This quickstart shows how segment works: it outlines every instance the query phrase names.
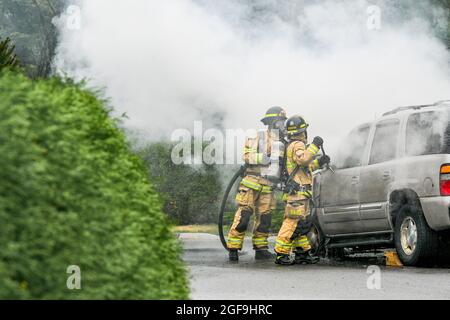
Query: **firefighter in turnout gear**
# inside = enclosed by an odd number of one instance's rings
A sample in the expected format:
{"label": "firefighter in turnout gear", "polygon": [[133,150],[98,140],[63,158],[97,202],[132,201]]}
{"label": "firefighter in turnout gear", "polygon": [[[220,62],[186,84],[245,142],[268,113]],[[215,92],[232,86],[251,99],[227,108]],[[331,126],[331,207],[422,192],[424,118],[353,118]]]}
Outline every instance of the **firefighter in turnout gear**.
{"label": "firefighter in turnout gear", "polygon": [[259,131],[253,135],[246,138],[243,155],[243,159],[247,165],[247,167],[244,178],[241,180],[236,198],[238,208],[228,235],[227,244],[229,251],[229,257],[230,261],[238,261],[238,251],[242,249],[245,233],[252,215],[255,214],[255,220],[252,241],[255,252],[255,259],[273,259],[275,254],[268,252],[268,237],[271,224],[272,212],[276,206],[276,202],[273,187],[273,181],[267,173],[274,163],[273,159],[277,156],[276,164],[279,168],[281,164],[278,157],[284,158],[284,143],[281,142],[281,132],[283,132],[286,119],[286,112],[280,107],[272,107],[266,113],[264,117],[261,121],[269,128],[265,131]]}
{"label": "firefighter in turnout gear", "polygon": [[[284,219],[278,234],[275,245],[276,259],[276,264],[288,265],[296,263],[316,263],[319,258],[310,255],[311,246],[306,235],[310,229],[311,225],[310,216],[310,200],[312,197],[312,183],[313,181],[312,172],[327,165],[330,161],[329,157],[325,155],[317,159],[316,156],[323,143],[322,138],[318,137],[314,138],[311,144],[307,145],[307,131],[308,125],[302,117],[298,116],[293,116],[286,122],[287,134],[289,142],[286,153],[286,167],[289,177],[286,183],[286,189],[283,199],[286,203]],[[293,249],[295,253],[295,260],[290,259],[290,254]]]}

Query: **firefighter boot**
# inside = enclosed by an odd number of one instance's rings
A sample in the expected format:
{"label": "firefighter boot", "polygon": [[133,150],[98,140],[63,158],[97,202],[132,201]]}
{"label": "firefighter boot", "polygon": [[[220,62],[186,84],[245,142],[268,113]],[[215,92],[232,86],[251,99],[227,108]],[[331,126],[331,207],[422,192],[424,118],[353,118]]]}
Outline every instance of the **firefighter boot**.
{"label": "firefighter boot", "polygon": [[236,249],[229,249],[229,261],[232,262],[238,262],[239,258],[238,254],[238,250]]}
{"label": "firefighter boot", "polygon": [[295,264],[314,264],[318,262],[319,262],[319,257],[311,255],[310,252],[310,251],[305,252],[303,249],[299,248],[295,250]]}
{"label": "firefighter boot", "polygon": [[276,264],[285,265],[290,265],[294,264],[294,262],[290,257],[288,254],[284,254],[278,253],[277,254],[275,262]]}
{"label": "firefighter boot", "polygon": [[255,250],[255,260],[263,260],[274,259],[276,255],[270,252],[266,249],[259,249]]}

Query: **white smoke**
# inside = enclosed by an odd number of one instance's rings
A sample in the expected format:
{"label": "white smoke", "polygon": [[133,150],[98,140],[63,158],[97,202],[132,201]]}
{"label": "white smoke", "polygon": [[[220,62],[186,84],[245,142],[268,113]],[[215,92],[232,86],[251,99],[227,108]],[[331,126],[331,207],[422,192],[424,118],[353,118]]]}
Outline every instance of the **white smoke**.
{"label": "white smoke", "polygon": [[367,11],[374,1],[284,1],[266,0],[248,1],[230,0],[205,1],[183,0],[81,0],[81,29],[72,31],[64,26],[64,16],[59,21],[60,43],[55,64],[56,69],[77,78],[89,78],[92,85],[104,87],[118,114],[128,113],[127,126],[145,132],[149,138],[168,137],[175,128],[192,128],[194,120],[205,120],[209,126],[246,129],[257,126],[266,109],[274,105],[284,106],[289,114],[302,114],[310,124],[310,136],[319,135],[324,137],[328,149],[334,150],[337,140],[362,121],[368,121],[397,106],[424,104],[450,98],[449,54],[444,45],[432,35],[428,23],[418,15],[403,19],[390,1],[375,1],[381,10],[380,29],[371,30],[367,26],[368,19],[373,18]]}

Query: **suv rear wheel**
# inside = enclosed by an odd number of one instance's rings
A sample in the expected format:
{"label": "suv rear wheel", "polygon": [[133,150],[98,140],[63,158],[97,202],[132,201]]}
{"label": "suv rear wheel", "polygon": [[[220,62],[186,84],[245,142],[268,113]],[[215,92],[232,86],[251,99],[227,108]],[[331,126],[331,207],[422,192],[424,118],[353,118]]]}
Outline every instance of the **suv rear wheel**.
{"label": "suv rear wheel", "polygon": [[311,246],[311,254],[317,256],[321,257],[325,257],[326,253],[326,248],[325,250],[326,245],[328,242],[328,240],[325,235],[321,229],[318,219],[316,214],[314,214],[314,218],[313,223],[310,230],[307,235]]}
{"label": "suv rear wheel", "polygon": [[319,255],[319,251],[321,247],[323,240],[324,242],[323,237],[319,229],[316,224],[317,223],[313,223],[313,224],[310,231],[308,232],[307,236],[311,246],[311,254],[315,255]]}
{"label": "suv rear wheel", "polygon": [[430,228],[427,223],[420,208],[409,205],[403,205],[397,214],[394,230],[395,245],[397,252],[403,264],[408,266],[419,265],[431,265],[434,261],[437,252],[438,238],[437,233]]}

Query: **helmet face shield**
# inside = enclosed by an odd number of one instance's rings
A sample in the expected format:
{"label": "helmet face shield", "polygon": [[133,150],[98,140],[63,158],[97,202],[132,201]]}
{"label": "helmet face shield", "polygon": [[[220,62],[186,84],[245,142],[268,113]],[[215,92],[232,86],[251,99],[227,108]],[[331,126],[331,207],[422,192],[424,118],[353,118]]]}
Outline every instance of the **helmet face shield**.
{"label": "helmet face shield", "polygon": [[274,129],[282,131],[286,130],[285,129],[285,120],[281,119],[275,121],[271,124],[271,128]]}

